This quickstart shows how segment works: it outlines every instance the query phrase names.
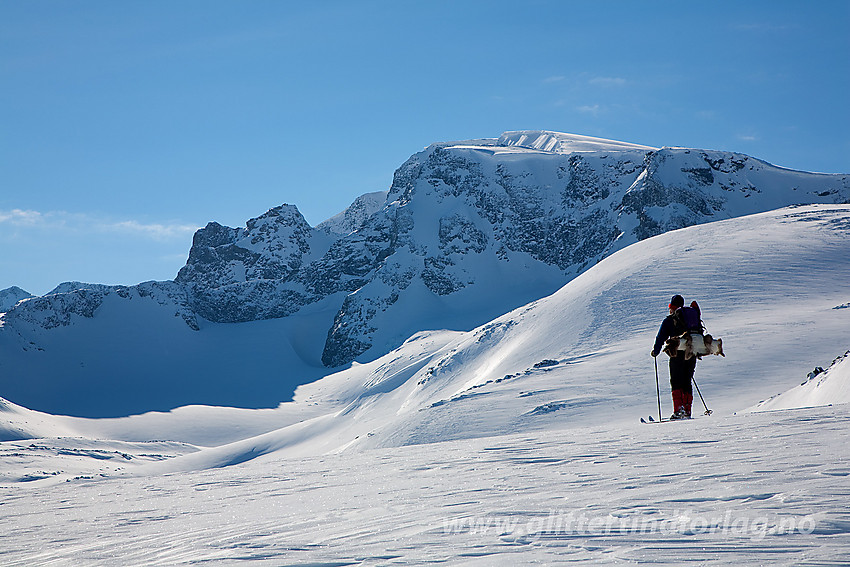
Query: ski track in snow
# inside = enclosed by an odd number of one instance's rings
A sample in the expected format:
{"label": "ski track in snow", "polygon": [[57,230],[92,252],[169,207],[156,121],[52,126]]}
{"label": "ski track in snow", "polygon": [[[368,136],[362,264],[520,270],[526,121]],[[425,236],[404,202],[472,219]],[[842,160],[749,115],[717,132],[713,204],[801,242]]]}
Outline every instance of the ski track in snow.
{"label": "ski track in snow", "polygon": [[500,565],[586,561],[595,564],[650,563],[660,565],[700,564],[845,565],[850,549],[850,459],[833,449],[850,443],[850,406],[712,417],[662,425],[579,428],[294,459],[270,455],[242,465],[159,477],[79,479],[34,490],[0,487],[0,562],[4,565],[186,565],[190,564],[347,565],[437,564]]}

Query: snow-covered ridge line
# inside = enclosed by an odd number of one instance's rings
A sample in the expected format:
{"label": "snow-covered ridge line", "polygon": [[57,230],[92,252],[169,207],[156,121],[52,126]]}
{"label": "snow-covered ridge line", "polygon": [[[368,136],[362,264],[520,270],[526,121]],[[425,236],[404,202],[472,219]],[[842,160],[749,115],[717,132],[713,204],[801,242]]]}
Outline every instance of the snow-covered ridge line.
{"label": "snow-covered ridge line", "polygon": [[71,325],[75,317],[93,318],[107,297],[114,295],[124,300],[138,299],[151,301],[153,305],[172,312],[174,317],[180,317],[191,329],[198,330],[197,317],[188,305],[185,290],[173,282],[150,281],[131,286],[96,284],[81,284],[75,281],[60,285],[61,291],[49,293],[43,296],[26,298],[2,316],[8,326],[41,328],[47,330]]}

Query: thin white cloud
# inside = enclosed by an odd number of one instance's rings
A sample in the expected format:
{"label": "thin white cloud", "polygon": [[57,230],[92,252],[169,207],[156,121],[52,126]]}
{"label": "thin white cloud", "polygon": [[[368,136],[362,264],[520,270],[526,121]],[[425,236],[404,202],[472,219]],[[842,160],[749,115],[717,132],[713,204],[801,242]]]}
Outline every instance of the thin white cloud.
{"label": "thin white cloud", "polygon": [[132,220],[118,222],[105,224],[100,226],[101,229],[108,232],[121,232],[133,234],[138,234],[158,240],[166,240],[185,236],[193,233],[200,227],[184,224],[163,224],[155,223],[147,224]]}
{"label": "thin white cloud", "polygon": [[738,134],[737,138],[742,141],[756,141],[759,139],[758,136],[750,134]]}
{"label": "thin white cloud", "polygon": [[13,209],[9,210],[0,210],[0,226],[5,226],[17,229],[35,229],[52,231],[71,230],[78,233],[82,232],[124,234],[162,241],[178,238],[182,238],[195,232],[199,227],[180,222],[168,223],[147,223],[132,219],[117,221],[93,214],[81,213],[71,213],[64,211],[53,211],[43,212],[32,210]]}
{"label": "thin white cloud", "polygon": [[566,77],[561,75],[557,75],[553,76],[550,76],[546,78],[541,81],[545,84],[548,84],[562,82],[566,80]]}
{"label": "thin white cloud", "polygon": [[13,209],[8,211],[0,210],[0,223],[6,223],[17,226],[34,226],[40,224],[44,221],[43,215],[37,211],[17,209]]}
{"label": "thin white cloud", "polygon": [[594,116],[598,115],[601,110],[600,104],[594,104],[592,105],[583,105],[576,108],[579,112],[594,115]]}
{"label": "thin white cloud", "polygon": [[621,87],[627,85],[627,80],[623,78],[617,77],[594,77],[589,79],[588,83],[593,85],[607,87]]}

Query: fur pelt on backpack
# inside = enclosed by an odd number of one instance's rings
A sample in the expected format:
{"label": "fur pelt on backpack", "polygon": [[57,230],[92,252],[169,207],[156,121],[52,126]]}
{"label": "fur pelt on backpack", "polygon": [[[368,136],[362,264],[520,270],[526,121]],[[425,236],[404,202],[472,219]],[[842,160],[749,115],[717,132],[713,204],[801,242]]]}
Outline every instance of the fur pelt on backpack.
{"label": "fur pelt on backpack", "polygon": [[686,361],[696,356],[700,358],[704,355],[717,355],[725,357],[722,346],[722,339],[719,338],[715,339],[709,334],[704,335],[696,333],[685,332],[681,335],[667,339],[664,346],[663,351],[671,357],[676,356],[678,351],[684,351]]}

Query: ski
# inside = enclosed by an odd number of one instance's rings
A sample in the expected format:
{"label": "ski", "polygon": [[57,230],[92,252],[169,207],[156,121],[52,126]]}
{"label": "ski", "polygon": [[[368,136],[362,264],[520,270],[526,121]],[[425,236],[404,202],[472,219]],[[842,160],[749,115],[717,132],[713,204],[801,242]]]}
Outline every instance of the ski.
{"label": "ski", "polygon": [[672,421],[679,421],[679,420],[675,420],[667,419],[655,420],[652,416],[648,416],[648,420],[643,418],[643,417],[640,418],[640,422],[646,424],[651,424],[666,423]]}
{"label": "ski", "polygon": [[[692,417],[677,419],[667,419],[655,420],[652,416],[648,416],[648,418],[646,419],[642,417],[640,418],[640,422],[645,424],[654,423],[665,423],[673,421],[689,421],[696,418]],[[707,410],[703,415],[708,416],[712,414],[711,410]]]}

